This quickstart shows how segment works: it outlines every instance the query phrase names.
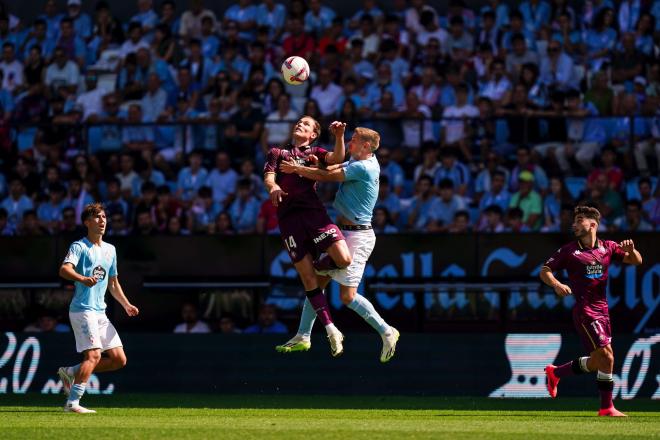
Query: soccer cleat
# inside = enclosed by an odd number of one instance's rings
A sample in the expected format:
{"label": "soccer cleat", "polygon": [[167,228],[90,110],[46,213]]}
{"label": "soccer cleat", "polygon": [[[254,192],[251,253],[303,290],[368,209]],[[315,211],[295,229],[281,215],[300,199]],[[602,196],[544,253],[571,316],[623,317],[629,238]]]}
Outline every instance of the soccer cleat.
{"label": "soccer cleat", "polygon": [[64,407],[64,412],[69,412],[83,414],[87,414],[96,413],[96,411],[94,410],[89,409],[85,408],[78,404],[73,404],[69,402],[67,402]]}
{"label": "soccer cleat", "polygon": [[344,337],[342,333],[337,330],[337,331],[332,332],[327,336],[330,344],[331,354],[334,358],[340,356],[343,352],[343,343]]}
{"label": "soccer cleat", "polygon": [[391,331],[389,335],[385,335],[382,337],[383,341],[383,346],[380,358],[380,362],[385,363],[387,362],[395,355],[396,345],[400,336],[399,331],[393,327],[390,327]]}
{"label": "soccer cleat", "polygon": [[67,367],[60,367],[57,373],[62,383],[62,390],[67,397],[70,393],[71,388],[74,382],[74,376],[67,373]]}
{"label": "soccer cleat", "polygon": [[598,413],[598,416],[622,417],[626,417],[628,416],[619,411],[613,406],[609,407],[611,408],[604,409],[600,409]]}
{"label": "soccer cleat", "polygon": [[320,276],[329,277],[331,277],[332,274],[335,269],[331,269],[323,266],[321,262],[328,254],[324,252],[319,256],[319,258],[313,261],[313,265],[315,270],[315,273]]}
{"label": "soccer cleat", "polygon": [[551,364],[550,364],[545,367],[545,371],[547,379],[547,389],[549,394],[552,398],[556,398],[558,385],[560,378],[556,376],[554,372],[557,367]]}
{"label": "soccer cleat", "polygon": [[284,344],[276,346],[275,348],[277,352],[282,353],[287,353],[308,351],[311,347],[311,342],[310,340],[299,335],[296,335]]}

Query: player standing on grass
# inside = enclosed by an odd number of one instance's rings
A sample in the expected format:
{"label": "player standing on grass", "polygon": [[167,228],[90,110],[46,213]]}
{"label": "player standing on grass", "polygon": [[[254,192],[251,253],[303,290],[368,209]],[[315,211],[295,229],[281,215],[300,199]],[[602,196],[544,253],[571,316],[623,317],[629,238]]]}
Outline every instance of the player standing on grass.
{"label": "player standing on grass", "polygon": [[[613,367],[614,359],[611,344],[611,330],[606,293],[609,265],[614,261],[637,265],[642,264],[642,257],[635,248],[632,240],[625,240],[618,244],[612,241],[598,239],[596,235],[601,215],[596,208],[584,206],[575,207],[573,228],[576,240],[562,247],[542,267],[540,277],[543,282],[553,288],[559,296],[575,295],[576,302],[573,311],[573,321],[582,342],[589,356],[581,357],[560,366],[549,365],[545,368],[547,379],[547,387],[551,397],[556,398],[558,384],[561,378],[597,371],[597,384],[601,400],[598,416],[626,416],[614,408],[612,399],[613,387]],[[562,284],[554,277],[553,272],[566,269],[569,279],[569,285]]]}
{"label": "player standing on grass", "polygon": [[[131,304],[124,294],[118,279],[115,247],[103,241],[102,237],[106,229],[106,216],[103,206],[98,203],[86,205],[81,215],[81,219],[88,231],[87,237],[72,243],[59,271],[60,276],[75,283],[75,293],[70,306],[70,321],[75,337],[77,351],[83,354],[83,361],[76,366],[59,368],[58,374],[62,381],[64,391],[69,397],[63,409],[68,412],[83,413],[93,413],[97,412],[80,406],[79,401],[84,393],[87,382],[92,373],[96,373],[116,370],[126,366],[126,358],[121,341],[114,327],[105,314],[106,305],[104,299],[107,288],[112,295],[122,306],[129,316],[136,316],[139,312],[138,308]],[[102,359],[101,352],[106,353],[108,357]]]}
{"label": "player standing on grass", "polygon": [[[393,357],[399,336],[399,332],[384,321],[368,299],[357,292],[366,264],[375,246],[376,238],[371,225],[373,211],[378,198],[380,167],[377,159],[374,154],[379,145],[380,137],[376,131],[367,128],[357,127],[349,143],[350,161],[324,169],[304,166],[292,161],[281,162],[280,168],[284,173],[293,174],[319,181],[341,182],[333,204],[339,213],[337,221],[339,227],[344,233],[346,242],[353,258],[348,268],[325,271],[318,271],[320,288],[325,288],[331,278],[339,283],[342,302],[349,308],[357,313],[381,335],[383,342],[380,360],[385,363]],[[285,344],[275,348],[281,352],[306,351],[311,347],[311,332],[315,318],[315,314],[309,302],[305,301],[297,334]],[[336,126],[335,135],[342,143],[346,124]]]}
{"label": "player standing on grass", "polygon": [[[291,161],[301,164],[311,164],[310,160],[317,159],[323,166],[343,163],[345,155],[343,136],[337,136],[333,153],[311,144],[319,137],[321,131],[320,124],[312,117],[304,116],[294,125],[291,144],[278,148],[270,148],[264,168],[264,181],[272,202],[276,207],[281,236],[285,246],[305,288],[306,296],[317,315],[325,327],[333,356],[339,356],[343,351],[343,334],[334,326],[326,298],[318,283],[314,267],[314,259],[325,252],[337,267],[347,267],[351,262],[351,256],[342,234],[338,227],[333,224],[315,190],[316,181],[293,174],[282,173],[279,168],[282,161]],[[333,122],[329,128],[334,134],[340,122]]]}

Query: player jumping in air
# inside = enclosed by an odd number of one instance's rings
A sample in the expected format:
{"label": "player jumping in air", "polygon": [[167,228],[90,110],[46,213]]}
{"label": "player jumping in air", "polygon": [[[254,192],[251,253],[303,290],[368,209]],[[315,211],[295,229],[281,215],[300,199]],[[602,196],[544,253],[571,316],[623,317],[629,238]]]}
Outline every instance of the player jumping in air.
{"label": "player jumping in air", "polygon": [[[339,227],[344,233],[349,250],[353,258],[352,262],[347,268],[325,271],[318,271],[320,288],[325,288],[331,278],[339,283],[342,302],[357,313],[381,335],[383,342],[380,360],[385,363],[393,357],[399,336],[399,332],[384,321],[368,299],[357,292],[366,264],[375,246],[376,238],[371,225],[372,214],[378,197],[380,166],[374,154],[379,145],[380,137],[378,133],[368,128],[357,127],[349,144],[351,160],[340,165],[331,166],[326,169],[305,166],[291,161],[281,162],[280,169],[285,173],[294,174],[319,181],[341,182],[334,204],[339,213],[337,221]],[[297,334],[290,341],[275,348],[281,352],[306,351],[311,347],[311,332],[315,318],[315,314],[309,302],[305,301]],[[335,135],[342,143],[346,124],[336,126]]]}
{"label": "player jumping in air", "polygon": [[[122,305],[128,316],[136,316],[139,312],[138,308],[131,304],[125,296],[118,279],[115,247],[101,240],[106,228],[106,215],[101,204],[96,203],[85,206],[80,218],[88,231],[87,237],[72,243],[59,271],[60,276],[75,283],[75,293],[71,303],[69,315],[76,342],[77,351],[83,354],[83,360],[79,365],[59,368],[58,374],[62,381],[64,392],[69,396],[63,411],[78,413],[93,413],[97,412],[80,406],[79,401],[84,393],[87,381],[92,374],[120,369],[126,365],[126,358],[121,341],[114,327],[105,314],[106,305],[104,299],[107,288],[113,297]],[[102,358],[102,351],[108,356]]]}
{"label": "player jumping in air", "polygon": [[[276,207],[281,236],[285,246],[305,288],[306,296],[317,315],[325,327],[333,356],[339,356],[343,351],[343,334],[334,326],[326,298],[318,283],[314,266],[314,258],[320,257],[323,252],[327,253],[325,259],[330,260],[335,267],[348,267],[352,259],[342,233],[329,217],[315,190],[316,181],[298,175],[282,173],[279,168],[282,161],[291,161],[301,164],[311,164],[311,158],[317,159],[324,166],[343,163],[345,155],[345,148],[342,136],[337,136],[334,151],[330,152],[311,144],[319,137],[321,130],[319,123],[311,117],[304,116],[294,125],[291,144],[278,148],[270,148],[264,168],[264,181],[272,202]],[[334,121],[330,127],[331,132],[335,132],[339,123]],[[325,260],[320,264],[329,264]]]}
{"label": "player jumping in air", "polygon": [[[581,357],[560,366],[549,365],[545,368],[547,379],[547,387],[551,397],[556,398],[558,382],[564,377],[586,373],[597,372],[597,384],[601,400],[598,416],[626,416],[613,407],[612,395],[613,391],[613,367],[614,357],[611,345],[611,330],[606,293],[609,265],[614,261],[637,265],[642,264],[642,257],[635,248],[632,240],[625,240],[618,244],[612,241],[598,239],[596,235],[600,219],[600,213],[596,208],[584,206],[575,207],[573,228],[576,240],[562,247],[542,267],[540,277],[543,282],[553,288],[558,295],[564,297],[573,293],[576,301],[573,311],[573,321],[585,349],[589,356]],[[554,277],[553,272],[564,269],[568,272],[569,285],[561,283]]]}

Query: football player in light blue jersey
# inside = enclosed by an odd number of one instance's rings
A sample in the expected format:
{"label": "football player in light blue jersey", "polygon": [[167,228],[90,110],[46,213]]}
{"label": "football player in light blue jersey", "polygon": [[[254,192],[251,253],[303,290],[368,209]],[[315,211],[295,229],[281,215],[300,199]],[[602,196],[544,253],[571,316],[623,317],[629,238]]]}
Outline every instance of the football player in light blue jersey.
{"label": "football player in light blue jersey", "polygon": [[[338,212],[337,224],[344,234],[346,242],[353,258],[351,264],[345,269],[332,268],[332,259],[328,257],[320,258],[316,267],[319,284],[323,289],[332,278],[340,284],[340,293],[342,302],[361,316],[381,335],[383,341],[380,362],[388,362],[394,354],[399,335],[398,331],[387,324],[377,312],[369,300],[357,292],[366,263],[374,248],[376,239],[371,223],[374,208],[378,198],[380,167],[374,153],[379,146],[380,136],[376,131],[362,127],[357,127],[349,143],[350,160],[342,164],[330,166],[325,169],[309,167],[290,161],[282,162],[279,169],[285,173],[294,173],[307,178],[319,181],[341,182],[335,198],[334,206]],[[280,352],[307,351],[311,346],[311,332],[315,318],[315,313],[307,299],[304,304],[298,333],[288,342],[275,348]],[[338,126],[334,135],[343,139],[346,123],[335,122]]]}
{"label": "football player in light blue jersey", "polygon": [[[69,396],[64,408],[65,412],[84,413],[95,413],[95,411],[84,408],[79,403],[91,374],[121,369],[126,363],[126,358],[121,341],[114,327],[105,314],[105,295],[107,288],[125,310],[128,316],[136,316],[139,312],[138,308],[131,304],[125,296],[118,279],[115,247],[103,241],[102,237],[106,229],[106,216],[103,206],[98,203],[86,205],[81,215],[81,219],[88,231],[87,237],[72,243],[59,271],[60,276],[75,283],[75,293],[71,303],[69,315],[76,342],[77,351],[83,354],[83,361],[76,366],[59,368],[58,375],[62,381],[64,392]],[[100,358],[103,351],[109,356]]]}

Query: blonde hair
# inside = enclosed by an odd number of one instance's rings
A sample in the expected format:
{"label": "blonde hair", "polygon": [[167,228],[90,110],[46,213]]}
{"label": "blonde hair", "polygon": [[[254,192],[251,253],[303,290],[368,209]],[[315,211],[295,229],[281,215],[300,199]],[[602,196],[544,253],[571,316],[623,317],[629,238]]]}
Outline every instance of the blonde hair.
{"label": "blonde hair", "polygon": [[380,137],[379,133],[374,130],[364,127],[357,127],[355,130],[355,134],[364,142],[369,142],[371,147],[371,151],[374,152],[379,148]]}

